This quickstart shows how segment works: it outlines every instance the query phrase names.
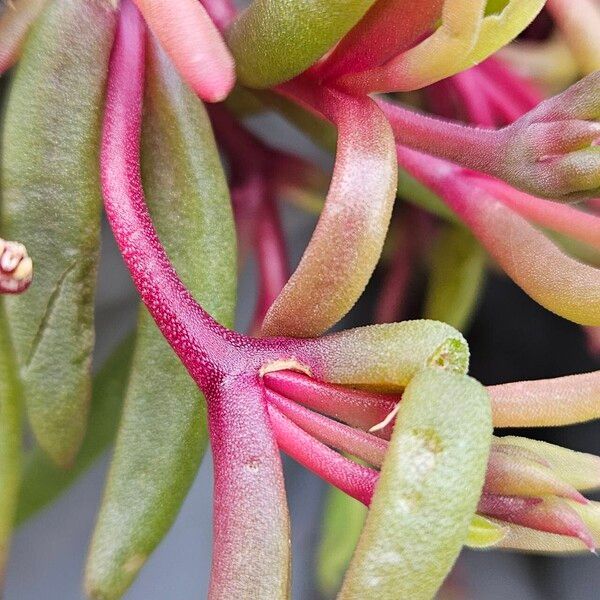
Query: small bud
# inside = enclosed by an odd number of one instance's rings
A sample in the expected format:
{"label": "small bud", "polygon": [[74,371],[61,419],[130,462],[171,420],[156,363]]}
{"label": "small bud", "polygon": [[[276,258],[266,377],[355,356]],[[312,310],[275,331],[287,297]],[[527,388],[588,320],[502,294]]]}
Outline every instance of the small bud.
{"label": "small bud", "polygon": [[25,291],[29,286],[32,280],[33,274],[33,264],[31,259],[28,255],[25,246],[19,243],[5,241],[0,238],[0,293],[15,294]]}
{"label": "small bud", "polygon": [[585,200],[600,195],[600,148],[597,144],[600,139],[600,123],[596,121],[600,115],[600,71],[585,78],[562,93],[545,101],[504,130],[506,148],[505,163],[501,168],[501,176],[514,185],[538,196],[569,201]]}

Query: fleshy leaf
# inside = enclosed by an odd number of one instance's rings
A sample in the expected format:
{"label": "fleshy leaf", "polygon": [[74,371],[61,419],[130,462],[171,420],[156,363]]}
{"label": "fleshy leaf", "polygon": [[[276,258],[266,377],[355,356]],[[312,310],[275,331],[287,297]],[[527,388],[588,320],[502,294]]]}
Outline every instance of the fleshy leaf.
{"label": "fleshy leaf", "polygon": [[413,174],[442,196],[444,200],[464,222],[511,279],[539,304],[562,317],[583,325],[600,325],[600,270],[580,262],[563,253],[555,244],[523,218],[481,187],[473,185],[472,180],[453,164],[398,146],[399,162]]}
{"label": "fleshy leaf", "polygon": [[559,478],[581,491],[594,490],[600,488],[600,457],[588,453],[578,452],[545,442],[517,436],[505,436],[494,439],[494,444],[506,447],[515,447],[526,450],[544,461]]}
{"label": "fleshy leaf", "polygon": [[6,109],[2,138],[3,153],[0,173],[3,234],[25,244],[34,262],[40,267],[27,295],[7,299],[6,305],[22,377],[28,414],[33,431],[41,447],[60,465],[69,465],[73,460],[85,433],[91,388],[90,364],[94,338],[93,308],[99,241],[101,204],[98,165],[100,122],[108,61],[114,34],[115,13],[105,4],[83,0],[57,0],[50,3],[32,30],[22,58],[16,70]]}
{"label": "fleshy leaf", "polygon": [[344,37],[327,58],[323,66],[318,69],[319,76],[325,79],[332,80],[345,74],[359,72],[376,67],[411,47],[424,36],[431,33],[440,17],[444,0],[412,0],[408,7],[406,0],[388,0],[384,2],[376,2],[354,28]]}
{"label": "fleshy leaf", "polygon": [[21,413],[22,391],[17,372],[17,365],[11,341],[4,305],[4,299],[0,297],[0,413],[2,417],[0,421],[0,573],[0,588],[4,578],[4,573],[9,551],[10,542],[17,505],[21,478],[21,434],[22,424]]}
{"label": "fleshy leaf", "polygon": [[60,496],[87,470],[115,438],[121,414],[122,405],[129,374],[133,349],[133,338],[129,337],[115,350],[99,373],[94,377],[89,426],[81,448],[73,465],[68,469],[62,469],[53,464],[41,449],[35,448],[29,453],[25,461],[15,523],[21,524]]}
{"label": "fleshy leaf", "polygon": [[196,0],[180,0],[173,2],[166,0],[134,0],[152,30],[184,79],[197,94],[206,101],[217,102],[224,100],[233,87],[235,79],[233,59],[228,50],[223,39],[201,3]]}
{"label": "fleshy leaf", "polygon": [[465,545],[469,547],[481,549],[497,545],[504,538],[505,534],[503,527],[499,524],[476,514],[473,518],[470,525]]}
{"label": "fleshy leaf", "polygon": [[482,23],[478,38],[475,45],[465,58],[460,70],[467,69],[489,57],[516,37],[530,24],[545,5],[546,0],[509,0],[500,12],[488,13]]}
{"label": "fleshy leaf", "polygon": [[251,87],[266,88],[290,79],[302,72],[309,67],[339,41],[361,18],[375,1],[369,0],[254,0],[250,6],[240,15],[230,28],[227,38],[236,62],[237,73],[241,82]]}
{"label": "fleshy leaf", "polygon": [[495,427],[542,427],[568,425],[600,418],[600,370],[592,373],[587,373],[551,379],[516,382],[488,387],[492,402]]}
{"label": "fleshy leaf", "polygon": [[352,98],[335,91],[311,92],[311,100],[338,128],[338,146],[333,177],[325,205],[311,240],[296,270],[266,315],[262,333],[267,336],[282,335],[297,337],[311,337],[321,334],[340,320],[350,309],[363,291],[380,257],[390,219],[396,191],[397,173],[393,136],[388,123],[381,112],[370,99]]}
{"label": "fleshy leaf", "polygon": [[491,415],[488,398],[483,387],[466,376],[437,369],[427,369],[414,377],[405,391],[392,438],[358,546],[344,581],[339,600],[374,597],[383,598],[405,598],[428,600],[433,597],[454,563],[467,536],[483,485],[491,439]]}
{"label": "fleshy leaf", "polygon": [[[105,598],[118,598],[133,580],[147,558],[171,526],[192,483],[203,455],[207,439],[205,410],[200,391],[143,307],[139,320],[133,364],[113,460],[87,566],[87,586],[95,594]],[[159,235],[179,275],[196,298],[218,319],[231,325],[233,318],[236,265],[233,223],[226,184],[207,114],[201,103],[185,85],[155,40],[148,45],[146,96],[142,140],[142,173],[148,206]]]}
{"label": "fleshy leaf", "polygon": [[446,0],[442,9],[441,25],[435,32],[420,43],[379,67],[354,76],[350,75],[340,80],[341,85],[356,91],[373,92],[407,91],[421,88],[455,74],[480,62],[513,39],[531,22],[544,6],[545,0],[511,0],[500,13],[485,14],[486,0]]}
{"label": "fleshy leaf", "polygon": [[316,374],[325,381],[364,388],[372,388],[384,391],[397,391],[406,387],[416,373],[427,366],[434,366],[462,373],[467,372],[469,359],[468,347],[462,335],[450,326],[436,321],[417,320],[391,324],[369,326],[332,334],[306,344],[315,346],[321,357],[322,372]]}
{"label": "fleshy leaf", "polygon": [[425,303],[424,316],[429,319],[433,319],[445,322],[460,330],[464,330],[473,314],[482,287],[486,263],[485,253],[475,238],[464,228],[448,225],[441,233],[434,248],[431,260],[431,271]]}
{"label": "fleshy leaf", "polygon": [[452,75],[460,70],[459,65],[464,57],[472,50],[478,39],[484,15],[486,0],[445,0],[442,10],[441,23],[437,30],[419,44],[389,61],[382,66],[362,73],[341,78],[339,84],[352,90],[368,93],[380,91],[407,91],[421,88]]}
{"label": "fleshy leaf", "polygon": [[344,574],[349,564],[358,541],[363,527],[367,511],[364,505],[335,488],[331,487],[327,493],[321,525],[321,532],[317,560],[317,581],[321,592],[327,597],[332,597],[340,587]]}

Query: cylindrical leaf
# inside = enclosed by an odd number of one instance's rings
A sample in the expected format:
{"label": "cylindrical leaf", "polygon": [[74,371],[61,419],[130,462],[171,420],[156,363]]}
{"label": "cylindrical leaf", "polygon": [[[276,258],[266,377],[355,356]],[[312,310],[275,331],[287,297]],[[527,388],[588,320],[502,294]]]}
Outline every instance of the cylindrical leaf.
{"label": "cylindrical leaf", "polygon": [[485,253],[475,238],[465,229],[459,226],[447,225],[436,242],[431,263],[431,271],[424,312],[426,318],[439,320],[447,323],[460,330],[464,330],[473,314],[482,286],[486,261]]}
{"label": "cylindrical leaf", "polygon": [[[86,576],[86,586],[94,597],[118,598],[131,583],[147,558],[171,526],[195,476],[206,445],[206,421],[202,397],[197,387],[144,308],[140,317],[132,370],[121,423],[104,499],[92,543]],[[142,171],[148,206],[159,235],[179,275],[199,302],[218,319],[231,326],[233,318],[236,268],[234,230],[226,184],[207,115],[202,104],[185,85],[155,40],[148,47],[145,116],[142,139]]]}
{"label": "cylindrical leaf", "polygon": [[60,465],[71,464],[85,432],[91,388],[90,362],[94,338],[93,307],[98,253],[101,203],[98,164],[101,110],[104,94],[108,61],[114,33],[115,16],[107,3],[84,0],[56,0],[50,3],[32,30],[9,95],[2,137],[3,154],[0,170],[0,192],[2,199],[2,233],[10,239],[17,239],[25,244],[37,267],[36,277],[28,293],[21,298],[8,298],[6,304],[21,373],[30,423],[40,445]]}
{"label": "cylindrical leaf", "polygon": [[133,337],[128,337],[112,354],[100,372],[94,377],[89,424],[82,446],[72,467],[66,470],[58,467],[52,463],[44,452],[38,447],[32,450],[25,461],[15,523],[21,524],[58,497],[75,482],[80,475],[86,471],[114,439],[118,427],[124,395],[129,375],[133,350]]}
{"label": "cylindrical leaf", "polygon": [[317,560],[317,581],[320,591],[327,597],[332,597],[339,588],[360,536],[367,511],[363,504],[332,486],[328,489],[321,528],[321,536]]}
{"label": "cylindrical leaf", "polygon": [[21,473],[21,389],[17,374],[17,367],[13,349],[9,335],[3,298],[0,298],[0,583],[3,579],[4,571],[8,555],[14,517],[17,505]]}
{"label": "cylindrical leaf", "polygon": [[374,0],[255,0],[234,23],[229,32],[228,41],[236,62],[238,77],[243,83],[252,87],[266,88],[294,77],[309,67],[339,41],[360,19],[373,4]]}
{"label": "cylindrical leaf", "polygon": [[465,540],[480,496],[486,470],[492,431],[490,405],[485,389],[472,378],[438,369],[427,369],[416,375],[406,389],[397,417],[396,424],[362,535],[339,596],[340,600],[361,600],[365,598],[427,600],[433,598],[456,559]]}

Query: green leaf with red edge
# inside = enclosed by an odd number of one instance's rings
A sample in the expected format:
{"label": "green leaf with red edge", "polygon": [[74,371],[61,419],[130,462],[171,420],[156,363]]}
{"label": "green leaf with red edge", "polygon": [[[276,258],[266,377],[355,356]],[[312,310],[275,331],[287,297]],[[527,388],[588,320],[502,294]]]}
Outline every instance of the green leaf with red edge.
{"label": "green leaf with red edge", "polygon": [[323,210],[310,242],[297,268],[265,316],[263,330],[264,335],[286,335],[296,337],[307,337],[319,335],[334,325],[351,309],[362,293],[375,268],[383,248],[395,197],[397,178],[397,165],[394,140],[389,124],[380,110],[370,99],[354,98],[331,90],[315,91],[298,86],[301,94],[313,97],[318,110],[324,113],[338,127],[338,144],[333,177]]}

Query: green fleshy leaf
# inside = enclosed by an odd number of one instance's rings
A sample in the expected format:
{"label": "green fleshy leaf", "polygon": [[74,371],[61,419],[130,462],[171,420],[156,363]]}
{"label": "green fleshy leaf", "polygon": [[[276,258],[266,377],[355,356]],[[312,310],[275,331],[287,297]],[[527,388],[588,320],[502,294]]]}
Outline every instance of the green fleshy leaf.
{"label": "green fleshy leaf", "polygon": [[433,598],[455,561],[465,540],[479,500],[485,476],[492,433],[491,413],[489,399],[483,386],[467,376],[436,369],[427,369],[417,374],[405,390],[398,414],[396,424],[361,538],[338,598],[344,600],[361,598],[428,600]]}
{"label": "green fleshy leaf", "polygon": [[475,515],[472,520],[465,543],[467,547],[482,549],[497,545],[504,537],[505,533],[501,526],[479,515]]}
{"label": "green fleshy leaf", "polygon": [[94,338],[93,311],[99,244],[101,203],[98,162],[101,117],[108,61],[113,39],[115,22],[114,12],[101,3],[84,0],[56,0],[50,3],[31,31],[24,53],[15,73],[7,104],[2,138],[3,154],[0,169],[0,192],[2,196],[2,236],[25,243],[34,262],[36,271],[33,283],[25,296],[6,299],[6,306],[22,378],[27,410],[32,429],[40,445],[58,465],[67,466],[72,463],[85,433],[91,392],[91,360]]}
{"label": "green fleshy leaf", "polygon": [[228,33],[227,39],[236,63],[237,74],[240,81],[249,87],[266,88],[290,79],[302,72],[320,58],[342,38],[363,16],[375,0],[255,0],[235,21]]}
{"label": "green fleshy leaf", "polygon": [[318,339],[315,344],[323,359],[323,377],[327,382],[383,391],[402,391],[417,373],[428,366],[441,368],[460,373],[467,373],[469,361],[469,348],[462,334],[445,323],[427,320],[412,320],[395,323],[367,326],[331,334]]}
{"label": "green fleshy leaf", "polygon": [[108,447],[115,437],[119,423],[124,395],[130,370],[133,347],[133,337],[129,337],[115,350],[99,373],[94,377],[90,415],[90,421],[86,436],[73,466],[67,470],[56,467],[41,449],[35,448],[28,456],[24,465],[23,476],[15,523],[20,524],[24,522],[64,493],[95,461]]}
{"label": "green fleshy leaf", "polygon": [[[205,450],[207,439],[205,409],[201,393],[143,308],[140,317],[132,370],[115,451],[86,569],[86,586],[91,596],[107,599],[121,597],[149,556],[170,528],[193,481]],[[236,271],[234,228],[227,187],[209,121],[203,105],[182,82],[158,45],[152,40],[149,46],[142,146],[142,173],[149,209],[161,240],[180,277],[201,304],[216,318],[228,326],[233,320]]]}
{"label": "green fleshy leaf", "polygon": [[17,373],[17,367],[13,348],[10,340],[4,305],[4,298],[0,298],[0,582],[3,581],[4,572],[7,559],[18,497],[21,474],[21,388]]}
{"label": "green fleshy leaf", "polygon": [[458,226],[446,226],[436,241],[431,261],[431,273],[426,298],[424,316],[429,319],[441,320],[464,332],[474,312],[483,283],[486,263],[486,255],[478,242],[465,228]]}
{"label": "green fleshy leaf", "polygon": [[317,580],[320,591],[325,597],[333,597],[340,587],[345,572],[349,564],[361,534],[367,512],[363,504],[348,496],[336,488],[328,488],[321,529],[321,536],[317,561]]}

